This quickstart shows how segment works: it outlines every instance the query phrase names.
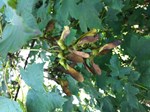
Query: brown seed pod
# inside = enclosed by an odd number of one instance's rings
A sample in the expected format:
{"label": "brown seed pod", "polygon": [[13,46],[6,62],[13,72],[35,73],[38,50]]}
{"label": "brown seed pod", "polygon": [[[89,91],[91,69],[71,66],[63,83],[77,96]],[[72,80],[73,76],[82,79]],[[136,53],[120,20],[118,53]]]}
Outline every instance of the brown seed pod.
{"label": "brown seed pod", "polygon": [[99,36],[97,35],[93,36],[85,36],[84,38],[80,39],[78,43],[76,44],[81,45],[82,45],[96,42],[99,38]]}
{"label": "brown seed pod", "polygon": [[81,57],[85,58],[89,58],[91,56],[89,54],[81,51],[77,51],[76,50],[72,51],[73,53]]}
{"label": "brown seed pod", "polygon": [[62,87],[63,91],[67,96],[71,96],[72,95],[69,89],[70,88],[64,87]]}
{"label": "brown seed pod", "polygon": [[62,86],[63,91],[67,96],[71,96],[71,93],[69,89],[69,84],[67,80],[61,80],[60,82],[61,88]]}
{"label": "brown seed pod", "polygon": [[83,63],[85,67],[89,72],[94,74],[101,75],[101,70],[98,65],[93,62],[93,59],[91,62],[91,66],[88,66],[88,64],[86,64],[86,62]]}
{"label": "brown seed pod", "polygon": [[120,40],[116,40],[116,41],[109,43],[101,47],[99,51],[100,54],[104,54],[108,52],[110,50],[116,47],[121,44],[121,41]]}
{"label": "brown seed pod", "polygon": [[77,71],[73,68],[68,65],[67,70],[68,73],[75,79],[80,82],[83,82],[84,81],[84,77]]}
{"label": "brown seed pod", "polygon": [[96,74],[101,75],[101,71],[100,67],[96,64],[95,64],[93,60],[92,59],[91,64]]}
{"label": "brown seed pod", "polygon": [[51,21],[49,21],[46,27],[46,32],[49,32],[53,30],[55,25],[55,23],[52,19]]}
{"label": "brown seed pod", "polygon": [[67,59],[73,62],[78,63],[82,63],[84,61],[82,57],[78,55],[76,55],[76,54],[72,52],[73,53],[71,53],[67,55]]}

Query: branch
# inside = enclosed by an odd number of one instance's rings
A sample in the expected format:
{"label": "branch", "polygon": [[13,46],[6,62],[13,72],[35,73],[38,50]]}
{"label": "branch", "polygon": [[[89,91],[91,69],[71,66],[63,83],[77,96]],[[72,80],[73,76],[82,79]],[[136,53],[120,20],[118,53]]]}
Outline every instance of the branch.
{"label": "branch", "polygon": [[[18,83],[17,91],[16,92],[14,100],[16,101],[17,99],[20,88],[20,84]],[[30,56],[31,52],[30,52],[27,57],[25,61],[24,69],[25,69],[28,63],[28,60]],[[34,48],[33,47],[35,43],[35,40],[33,40],[31,44],[30,48]],[[20,76],[20,75],[19,74],[19,76]]]}

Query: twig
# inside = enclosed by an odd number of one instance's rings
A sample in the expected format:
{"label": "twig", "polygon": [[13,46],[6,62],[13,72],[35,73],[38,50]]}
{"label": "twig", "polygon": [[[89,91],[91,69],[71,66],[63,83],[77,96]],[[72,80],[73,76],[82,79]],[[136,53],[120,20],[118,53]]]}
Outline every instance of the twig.
{"label": "twig", "polygon": [[136,58],[135,56],[131,62],[130,62],[129,66],[131,67]]}
{"label": "twig", "polygon": [[135,83],[133,84],[138,87],[147,91],[149,90],[149,89],[139,84]]}
{"label": "twig", "polygon": [[[20,84],[19,83],[17,89],[14,100],[16,101],[17,99],[20,88]],[[28,63],[28,60],[30,56],[30,53],[29,53],[25,61],[24,69],[25,69]],[[35,40],[33,40],[31,44],[30,48],[33,48],[34,44],[35,44]]]}

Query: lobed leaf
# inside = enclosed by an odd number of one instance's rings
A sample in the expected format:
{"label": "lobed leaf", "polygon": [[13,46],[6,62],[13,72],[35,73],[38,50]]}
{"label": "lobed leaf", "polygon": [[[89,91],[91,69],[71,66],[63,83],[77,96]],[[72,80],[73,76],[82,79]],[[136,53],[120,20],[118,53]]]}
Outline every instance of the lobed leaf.
{"label": "lobed leaf", "polygon": [[19,104],[16,102],[10,99],[0,96],[0,111],[3,112],[23,112]]}
{"label": "lobed leaf", "polygon": [[57,108],[63,107],[62,106],[66,100],[56,93],[50,92],[52,93],[46,92],[40,92],[39,90],[39,92],[32,89],[28,91],[26,104],[27,108],[27,111],[30,112],[51,112],[55,110]]}
{"label": "lobed leaf", "polygon": [[[5,10],[6,17],[6,21],[9,22],[5,27],[2,34],[2,39],[0,39],[0,56],[5,57],[6,57],[6,56],[8,52],[12,53],[18,50],[25,44],[34,37],[39,35],[42,33],[37,29],[39,28],[34,29],[29,26],[25,23],[30,22],[30,19],[26,21],[20,16],[18,16],[15,10],[8,6],[7,6]],[[27,16],[26,18],[28,18]]]}
{"label": "lobed leaf", "polygon": [[28,67],[24,70],[25,69],[21,69],[20,73],[21,73],[22,78],[28,86],[29,86],[33,89],[37,91],[44,91],[43,84],[43,65],[45,64],[31,64],[33,65],[28,65]]}

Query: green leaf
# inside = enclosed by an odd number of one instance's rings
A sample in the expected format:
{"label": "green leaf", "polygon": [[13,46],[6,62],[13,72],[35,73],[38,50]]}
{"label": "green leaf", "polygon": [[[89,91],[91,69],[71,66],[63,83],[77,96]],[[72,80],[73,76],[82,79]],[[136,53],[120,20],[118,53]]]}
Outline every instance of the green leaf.
{"label": "green leaf", "polygon": [[4,3],[2,0],[0,3],[0,9],[3,7]]}
{"label": "green leaf", "polygon": [[78,83],[76,80],[69,75],[67,75],[67,79],[69,83],[69,90],[70,90],[72,94],[77,95],[79,90],[78,86],[77,82]]}
{"label": "green leaf", "polygon": [[52,18],[50,12],[50,4],[51,6],[50,2],[47,6],[46,1],[47,0],[43,0],[42,6],[37,10],[36,14],[37,18],[41,21],[38,23],[39,28],[42,30],[45,28],[48,23]]}
{"label": "green leaf", "polygon": [[123,90],[123,86],[121,81],[115,78],[107,78],[108,82],[107,80],[108,84],[106,85],[110,84],[112,88],[112,90],[119,92],[118,93],[122,91]]}
{"label": "green leaf", "polygon": [[[35,4],[36,0],[20,0],[18,1],[17,10],[17,14],[18,14],[23,18],[24,24],[25,22],[28,26],[29,27],[33,29],[37,29],[38,31],[38,26],[36,18],[34,17],[32,13],[35,6]],[[25,4],[27,5],[24,5]]]}
{"label": "green leaf", "polygon": [[117,10],[121,12],[122,9],[124,5],[123,6],[123,1],[121,0],[112,0],[111,2],[111,6],[112,8]]}
{"label": "green leaf", "polygon": [[120,63],[117,55],[113,55],[110,60],[110,62],[111,66],[115,68],[119,68],[120,67]]}
{"label": "green leaf", "polygon": [[139,89],[136,88],[128,83],[128,84],[125,85],[125,89],[127,96],[126,94],[127,101],[132,108],[138,108],[138,100],[135,95],[139,93]]}
{"label": "green leaf", "polygon": [[101,102],[103,103],[101,104],[102,106],[103,111],[106,112],[115,112],[114,108],[113,107],[112,103],[109,97],[110,96],[107,96],[103,98]]}
{"label": "green leaf", "polygon": [[123,45],[127,53],[129,53],[131,56],[136,57],[137,60],[140,61],[144,60],[148,60],[150,56],[150,51],[149,47],[150,49],[150,43],[149,45],[150,41],[150,36],[148,36],[142,37],[136,34],[130,34],[126,36],[125,39],[124,43]]}
{"label": "green leaf", "polygon": [[120,77],[123,77],[125,75],[130,74],[131,70],[131,68],[129,67],[121,67],[121,69],[119,71]]}
{"label": "green leaf", "polygon": [[43,65],[45,64],[31,64],[33,65],[28,65],[28,67],[24,70],[25,69],[21,69],[20,73],[21,73],[22,78],[28,86],[29,86],[35,90],[40,91],[44,91],[43,84]]}
{"label": "green leaf", "polygon": [[127,94],[131,95],[135,95],[139,93],[139,90],[133,86],[129,83],[125,85],[125,89]]}
{"label": "green leaf", "polygon": [[[20,15],[20,12],[22,14],[28,12],[28,13],[32,13],[34,5],[35,5],[36,0],[19,0],[17,6],[17,11]],[[25,4],[26,4],[26,5],[25,6]]]}
{"label": "green leaf", "polygon": [[104,71],[103,70],[101,75],[97,75],[96,78],[96,83],[98,87],[105,90],[107,85],[108,77],[107,76],[107,72]]}
{"label": "green leaf", "polygon": [[131,68],[129,67],[121,67],[120,64],[119,60],[117,56],[118,55],[113,55],[110,60],[110,64],[112,65],[109,65],[109,69],[110,68],[112,72],[111,73],[112,76],[116,76],[123,77],[128,74],[130,74],[131,70]]}
{"label": "green leaf", "polygon": [[17,0],[6,0],[8,1],[8,5],[12,7],[14,9],[15,9],[17,4]]}
{"label": "green leaf", "polygon": [[73,103],[73,97],[71,96],[72,97],[67,97],[67,100],[69,100],[65,102],[63,106],[63,112],[72,112],[73,110],[73,106],[72,101]]}
{"label": "green leaf", "polygon": [[7,98],[0,96],[0,111],[3,112],[23,112],[20,107],[20,105],[16,102]]}
{"label": "green leaf", "polygon": [[133,71],[130,73],[129,80],[133,81],[137,81],[139,79],[140,75],[140,73],[136,71]]}
{"label": "green leaf", "polygon": [[8,52],[12,53],[18,50],[28,41],[34,37],[41,34],[41,32],[37,29],[33,29],[28,26],[24,21],[22,17],[17,15],[15,11],[11,8],[10,7],[6,7],[5,13],[6,15],[6,21],[9,22],[5,27],[2,34],[2,39],[0,41],[0,56],[5,57],[6,57],[6,56]]}
{"label": "green leaf", "polygon": [[27,108],[27,111],[30,112],[55,112],[53,111],[57,108],[61,108],[64,103],[66,100],[56,93],[50,92],[52,93],[44,92],[39,92],[32,89],[28,91],[26,104]]}
{"label": "green leaf", "polygon": [[130,108],[128,101],[127,103],[127,101],[123,101],[123,103],[122,101],[120,105],[121,107],[120,111],[121,109],[121,112],[132,112],[131,106]]}
{"label": "green leaf", "polygon": [[110,65],[108,65],[112,72],[111,73],[112,76],[119,76],[120,75],[119,71],[120,67],[120,63],[118,58],[117,55],[112,55],[111,59],[110,60]]}
{"label": "green leaf", "polygon": [[95,6],[98,0],[84,0],[83,2],[78,5],[78,11],[79,13],[77,17],[74,17],[79,20],[79,24],[81,29],[83,32],[87,32],[87,28],[93,29],[91,28],[98,28],[98,29],[102,28],[101,21],[99,18],[99,11],[96,10]]}
{"label": "green leaf", "polygon": [[77,1],[75,0],[64,0],[61,2],[57,2],[58,4],[57,8],[56,6],[57,13],[56,17],[58,21],[60,21],[64,24],[62,25],[67,25],[68,24],[68,20],[69,16],[74,17],[76,17],[78,13],[77,7],[77,3],[76,5]]}

